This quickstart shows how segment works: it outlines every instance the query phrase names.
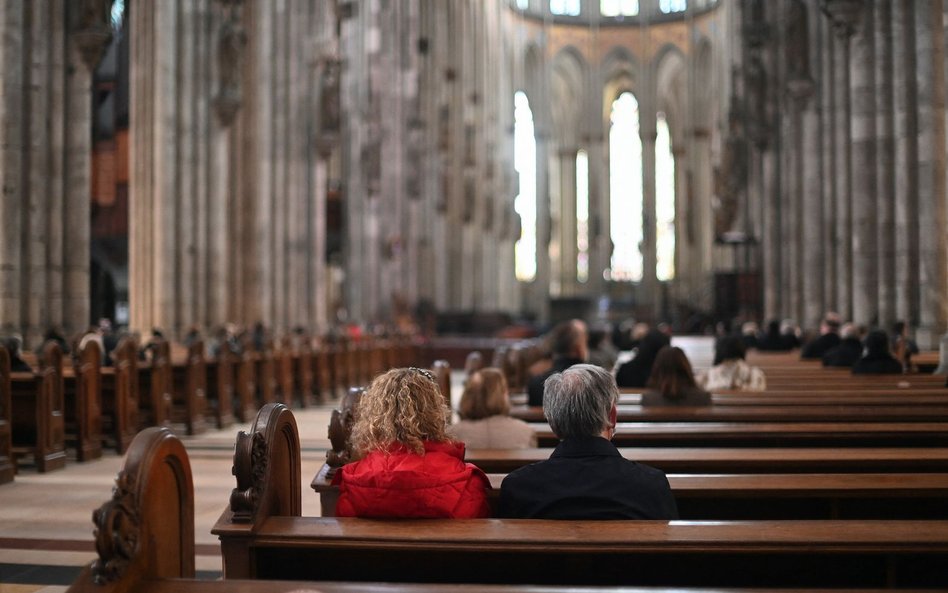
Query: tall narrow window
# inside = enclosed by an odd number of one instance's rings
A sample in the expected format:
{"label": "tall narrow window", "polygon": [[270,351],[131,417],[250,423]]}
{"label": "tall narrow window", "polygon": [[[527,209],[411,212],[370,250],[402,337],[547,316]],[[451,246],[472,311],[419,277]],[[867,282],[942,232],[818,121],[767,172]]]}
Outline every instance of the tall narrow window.
{"label": "tall narrow window", "polygon": [[579,16],[581,11],[581,0],[550,0],[549,5],[551,13],[555,15],[575,16]]}
{"label": "tall narrow window", "polygon": [[517,279],[521,281],[533,281],[536,275],[536,146],[533,117],[527,96],[521,91],[517,91],[514,98],[515,116],[514,134],[515,166],[519,179],[519,193],[515,199],[515,209],[521,219],[521,236],[515,245],[515,271]]}
{"label": "tall narrow window", "polygon": [[522,11],[527,9],[529,6],[529,0],[516,0],[516,5],[518,9]]}
{"label": "tall narrow window", "polygon": [[578,150],[576,158],[576,195],[577,245],[577,282],[584,283],[588,281],[589,271],[589,202],[588,179],[588,153],[584,150]]}
{"label": "tall narrow window", "polygon": [[642,145],[639,131],[640,123],[638,102],[630,92],[624,92],[613,102],[611,115],[610,144],[610,236],[614,246],[611,261],[611,266],[606,275],[606,280],[623,281],[641,281],[643,274],[643,261],[641,247],[643,236],[642,205]]}
{"label": "tall narrow window", "polygon": [[672,149],[670,133],[664,114],[660,112],[657,117],[655,149],[656,201],[656,249],[657,253],[656,276],[659,281],[666,281],[673,279],[675,275],[675,161]]}

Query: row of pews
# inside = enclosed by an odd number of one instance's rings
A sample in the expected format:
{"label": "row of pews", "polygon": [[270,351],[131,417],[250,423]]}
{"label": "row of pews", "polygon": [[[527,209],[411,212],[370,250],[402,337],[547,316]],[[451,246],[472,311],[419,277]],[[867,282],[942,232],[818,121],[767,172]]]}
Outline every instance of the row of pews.
{"label": "row of pews", "polygon": [[[772,389],[759,394],[716,393],[711,408],[642,408],[635,393],[621,395],[626,417],[617,437],[622,455],[665,470],[679,505],[681,521],[534,521],[499,519],[456,521],[388,521],[334,518],[335,490],[328,477],[333,468],[327,463],[310,482],[313,494],[320,496],[323,517],[301,517],[302,482],[298,431],[292,412],[280,403],[262,406],[249,432],[237,435],[234,464],[236,486],[212,532],[220,538],[225,582],[238,590],[411,591],[452,590],[583,591],[590,586],[654,587],[663,590],[703,591],[709,588],[800,589],[811,590],[944,589],[948,583],[948,449],[944,442],[942,407],[948,405],[948,389],[914,383],[915,376],[902,377],[909,387],[878,377],[871,387],[851,375],[851,381],[817,390]],[[148,536],[164,550],[182,550],[182,561],[161,572],[154,557],[142,552],[130,561],[146,567],[132,576],[128,570],[113,581],[122,587],[97,591],[156,591],[166,587],[195,592],[218,586],[170,579],[194,575],[174,571],[193,555],[193,534],[182,528]],[[469,450],[466,459],[486,470],[496,491],[508,471],[548,457],[554,441],[541,417],[533,416],[541,447],[521,450]],[[140,496],[164,507],[158,515],[165,520],[187,504],[167,505],[161,500],[185,500],[181,493],[190,491],[190,476],[165,480],[176,495],[149,492]],[[99,540],[120,541],[111,526],[124,525],[106,511],[99,511]],[[145,531],[149,511],[118,495],[103,509],[134,508]],[[187,467],[183,449],[156,471]],[[800,377],[818,383],[821,369],[800,365]],[[94,568],[74,585],[73,591],[91,591]],[[142,439],[164,442],[174,438],[170,433],[152,431]],[[532,410],[521,404],[513,410],[524,415]],[[176,525],[194,524],[186,514]]]}
{"label": "row of pews", "polygon": [[237,421],[249,422],[261,406],[275,401],[305,408],[326,401],[353,384],[365,384],[374,375],[389,367],[413,365],[421,356],[420,346],[408,340],[361,339],[340,341],[316,347],[310,339],[297,336],[266,344],[261,352],[247,348],[239,354],[225,348],[217,357],[208,357],[202,340],[184,347],[161,340],[148,345],[148,359],[141,359],[139,345],[133,336],[123,337],[110,355],[112,365],[103,367],[103,354],[97,342],[89,340],[70,360],[55,342],[47,343],[34,362],[33,372],[11,372],[9,354],[0,346],[0,484],[12,481],[19,465],[32,464],[40,473],[65,467],[68,450],[73,450],[75,460],[82,462],[101,457],[106,447],[123,454],[140,429],[151,426],[164,427],[191,435],[203,433],[208,427],[225,428]]}

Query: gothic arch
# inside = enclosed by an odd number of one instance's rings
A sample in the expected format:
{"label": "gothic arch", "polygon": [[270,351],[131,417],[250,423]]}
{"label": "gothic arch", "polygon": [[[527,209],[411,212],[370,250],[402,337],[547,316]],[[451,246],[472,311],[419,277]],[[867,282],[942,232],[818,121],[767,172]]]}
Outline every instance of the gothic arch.
{"label": "gothic arch", "polygon": [[550,110],[557,137],[564,145],[574,146],[578,145],[580,134],[580,126],[585,104],[586,78],[587,64],[581,53],[575,47],[569,46],[560,51],[554,58],[551,76],[550,94],[551,100]]}
{"label": "gothic arch", "polygon": [[[672,136],[673,144],[681,141],[687,124],[688,89],[687,60],[681,49],[672,44],[667,44],[658,51],[652,65],[655,76],[655,89],[656,95],[655,112],[661,111],[665,113]],[[654,127],[654,120],[648,123]]]}

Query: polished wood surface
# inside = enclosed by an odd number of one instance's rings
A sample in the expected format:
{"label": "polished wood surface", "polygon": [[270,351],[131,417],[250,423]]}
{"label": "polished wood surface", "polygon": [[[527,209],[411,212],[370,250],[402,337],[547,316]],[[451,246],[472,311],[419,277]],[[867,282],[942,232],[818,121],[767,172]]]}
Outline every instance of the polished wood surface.
{"label": "polished wood surface", "polygon": [[33,463],[40,472],[44,472],[62,468],[66,464],[65,441],[65,407],[62,351],[56,343],[49,342],[44,346],[38,372],[11,372],[11,423],[14,454],[31,456]]}
{"label": "polished wood surface", "polygon": [[0,484],[12,482],[16,473],[15,459],[12,450],[12,404],[10,358],[9,354],[5,347],[0,344]]}

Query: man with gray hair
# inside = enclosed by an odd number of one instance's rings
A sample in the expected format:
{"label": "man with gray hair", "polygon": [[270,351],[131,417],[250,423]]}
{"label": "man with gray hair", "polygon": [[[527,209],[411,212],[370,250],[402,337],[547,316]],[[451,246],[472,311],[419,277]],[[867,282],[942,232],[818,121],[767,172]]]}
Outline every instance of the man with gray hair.
{"label": "man with gray hair", "polygon": [[614,379],[610,373],[595,365],[579,364],[550,376],[544,384],[543,410],[551,428],[561,441],[548,460],[525,466],[509,474],[502,482],[499,509],[500,517],[562,519],[676,519],[678,515],[675,501],[664,473],[654,468],[625,459],[611,442],[615,429],[617,413],[618,390]]}

